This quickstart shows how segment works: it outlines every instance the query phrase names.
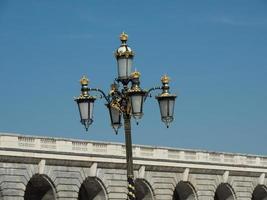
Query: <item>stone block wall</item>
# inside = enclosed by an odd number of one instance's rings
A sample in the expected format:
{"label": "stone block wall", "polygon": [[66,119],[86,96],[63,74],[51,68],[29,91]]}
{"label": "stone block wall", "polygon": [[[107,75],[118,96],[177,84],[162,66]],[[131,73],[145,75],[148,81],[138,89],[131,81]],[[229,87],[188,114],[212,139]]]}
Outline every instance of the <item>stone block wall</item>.
{"label": "stone block wall", "polygon": [[[44,138],[29,136],[25,137],[14,135],[0,135],[0,200],[24,200],[27,196],[28,200],[36,200],[36,196],[40,195],[41,200],[81,200],[85,199],[100,200],[125,200],[127,196],[127,186],[124,153],[125,149],[122,144],[108,143],[101,143],[86,141],[73,141],[64,139]],[[146,146],[134,146],[134,162],[137,196],[140,200],[243,200],[267,200],[267,180],[265,176],[267,172],[267,163],[265,157],[248,155],[207,152],[152,147]]]}

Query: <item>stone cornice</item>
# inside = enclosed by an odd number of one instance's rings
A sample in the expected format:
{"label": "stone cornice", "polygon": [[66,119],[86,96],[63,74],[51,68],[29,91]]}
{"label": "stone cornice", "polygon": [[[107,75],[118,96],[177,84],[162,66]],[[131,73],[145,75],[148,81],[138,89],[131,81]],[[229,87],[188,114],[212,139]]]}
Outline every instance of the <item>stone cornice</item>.
{"label": "stone cornice", "polygon": [[[87,166],[94,162],[103,163],[103,167],[112,168],[117,167],[122,168],[125,164],[125,148],[124,144],[118,143],[102,142],[46,137],[11,134],[2,133],[0,136],[0,162],[36,162],[41,159],[46,159],[50,163],[54,165],[61,165],[63,162],[68,165],[74,165]],[[250,155],[227,153],[210,152],[206,151],[178,149],[162,147],[156,147],[140,145],[133,145],[133,152],[135,168],[137,168],[142,165],[145,165],[152,170],[154,169],[164,171],[176,171],[188,167],[195,170],[208,170],[206,171],[214,170],[223,172],[225,169],[247,173],[267,173],[267,157]]]}

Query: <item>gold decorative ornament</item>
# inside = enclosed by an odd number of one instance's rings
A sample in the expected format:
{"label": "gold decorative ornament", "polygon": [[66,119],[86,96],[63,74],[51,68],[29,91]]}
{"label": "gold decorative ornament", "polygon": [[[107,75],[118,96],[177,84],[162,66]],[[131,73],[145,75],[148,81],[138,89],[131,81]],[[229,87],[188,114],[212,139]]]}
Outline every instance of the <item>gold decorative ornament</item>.
{"label": "gold decorative ornament", "polygon": [[159,95],[159,97],[163,97],[172,96],[174,96],[168,92],[170,91],[166,92],[165,92]]}
{"label": "gold decorative ornament", "polygon": [[120,40],[123,42],[126,42],[128,39],[128,35],[124,32],[122,32],[120,36]]}
{"label": "gold decorative ornament", "polygon": [[80,80],[81,85],[88,85],[89,81],[89,80],[84,74]]}
{"label": "gold decorative ornament", "polygon": [[135,190],[135,187],[133,185],[129,184],[128,187],[134,190]]}
{"label": "gold decorative ornament", "polygon": [[166,76],[168,75],[163,75],[165,76],[162,76],[161,81],[163,84],[168,84],[170,81],[170,77]]}
{"label": "gold decorative ornament", "polygon": [[118,101],[115,100],[111,102],[110,105],[112,107],[120,111],[121,111],[120,104]]}
{"label": "gold decorative ornament", "polygon": [[115,53],[115,57],[118,58],[122,57],[129,58],[130,58],[134,56],[134,52],[131,49],[126,43],[128,39],[128,35],[124,32],[120,35],[120,39],[122,43],[120,47],[120,48],[117,49]]}
{"label": "gold decorative ornament", "polygon": [[123,57],[123,56],[127,58],[132,57],[134,56],[134,52],[133,51],[129,51],[128,48],[126,51],[122,52],[117,51],[116,50],[115,55],[118,59],[118,57]]}
{"label": "gold decorative ornament", "polygon": [[110,85],[110,88],[109,95],[112,95],[110,96],[114,95],[117,90],[118,89],[116,84],[114,83]]}
{"label": "gold decorative ornament", "polygon": [[114,82],[113,85],[112,83],[110,87],[111,89],[109,90],[115,91],[117,88],[116,84]]}
{"label": "gold decorative ornament", "polygon": [[132,73],[131,76],[133,78],[140,78],[141,74],[140,72],[136,71]]}

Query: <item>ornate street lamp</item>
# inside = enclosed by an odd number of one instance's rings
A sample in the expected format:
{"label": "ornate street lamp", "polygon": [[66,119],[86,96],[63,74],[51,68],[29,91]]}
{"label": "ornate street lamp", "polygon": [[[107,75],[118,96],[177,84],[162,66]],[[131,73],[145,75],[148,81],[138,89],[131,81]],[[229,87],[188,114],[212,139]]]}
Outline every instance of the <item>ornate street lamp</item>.
{"label": "ornate street lamp", "polygon": [[158,101],[160,109],[161,117],[161,119],[166,125],[168,129],[170,124],[173,120],[174,108],[175,100],[177,96],[169,93],[169,85],[170,78],[165,75],[161,78],[161,80],[163,85],[162,88],[162,92],[160,95],[156,96],[156,98]]}
{"label": "ornate street lamp", "polygon": [[121,126],[121,112],[118,107],[114,104],[110,103],[112,104],[107,104],[108,110],[109,108],[110,119],[111,121],[111,125],[117,135],[118,131],[118,130]]}
{"label": "ornate street lamp", "polygon": [[130,90],[128,91],[128,95],[129,97],[132,110],[132,112],[131,112],[134,118],[137,120],[141,119],[143,115],[143,105],[147,92],[141,89],[139,85],[140,85],[140,80],[139,82],[140,74],[140,73],[136,71],[134,72],[133,72],[131,76],[132,86]]}
{"label": "ornate street lamp", "polygon": [[77,102],[79,110],[81,121],[81,122],[85,127],[86,131],[88,131],[89,125],[91,125],[93,121],[93,109],[95,98],[95,97],[89,95],[89,90],[88,85],[89,81],[84,75],[80,81],[82,87],[80,96],[75,99],[76,103]]}
{"label": "ornate street lamp", "polygon": [[161,119],[166,125],[168,127],[173,120],[174,106],[176,95],[170,94],[169,91],[169,83],[170,79],[166,75],[161,78],[162,83],[162,87],[154,87],[146,91],[140,88],[140,73],[136,71],[132,73],[132,66],[134,54],[130,47],[126,43],[128,39],[128,35],[124,32],[120,35],[121,45],[116,51],[115,54],[117,61],[118,76],[115,81],[111,86],[110,92],[106,95],[101,89],[93,88],[88,88],[88,80],[84,75],[81,80],[81,95],[75,99],[78,105],[81,119],[81,123],[85,126],[86,132],[89,126],[93,121],[93,106],[96,99],[95,97],[90,95],[88,91],[94,91],[102,93],[101,97],[105,98],[110,117],[111,125],[117,134],[119,129],[122,125],[122,118],[123,116],[124,123],[126,154],[127,175],[128,187],[128,200],[135,200],[134,174],[133,171],[132,145],[131,134],[131,117],[135,118],[137,121],[143,117],[143,104],[152,91],[157,90],[162,90],[162,93],[156,96],[160,107]]}
{"label": "ornate street lamp", "polygon": [[131,49],[126,43],[128,39],[128,35],[123,32],[120,36],[121,44],[121,45],[117,50],[115,53],[116,59],[117,59],[118,75],[118,80],[123,81],[121,82],[129,81],[130,76],[132,71],[131,70],[133,61],[134,53]]}

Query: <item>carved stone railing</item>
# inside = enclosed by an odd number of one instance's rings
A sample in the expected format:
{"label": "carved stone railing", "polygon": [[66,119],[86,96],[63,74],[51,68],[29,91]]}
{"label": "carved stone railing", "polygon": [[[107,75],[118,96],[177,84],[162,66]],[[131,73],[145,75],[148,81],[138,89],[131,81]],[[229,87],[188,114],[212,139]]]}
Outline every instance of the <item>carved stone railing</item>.
{"label": "carved stone railing", "polygon": [[[125,155],[125,148],[124,144],[118,143],[101,142],[80,140],[58,138],[20,135],[12,134],[0,133],[0,150],[20,150],[50,152],[56,153],[56,152],[77,154],[81,154],[108,155],[124,157]],[[152,159],[163,160],[187,162],[209,163],[216,164],[239,165],[263,167],[267,167],[267,156],[261,156],[241,154],[225,153],[213,152],[197,150],[196,151],[192,150],[179,149],[163,147],[155,147],[140,145],[133,145],[133,156],[136,158]]]}

